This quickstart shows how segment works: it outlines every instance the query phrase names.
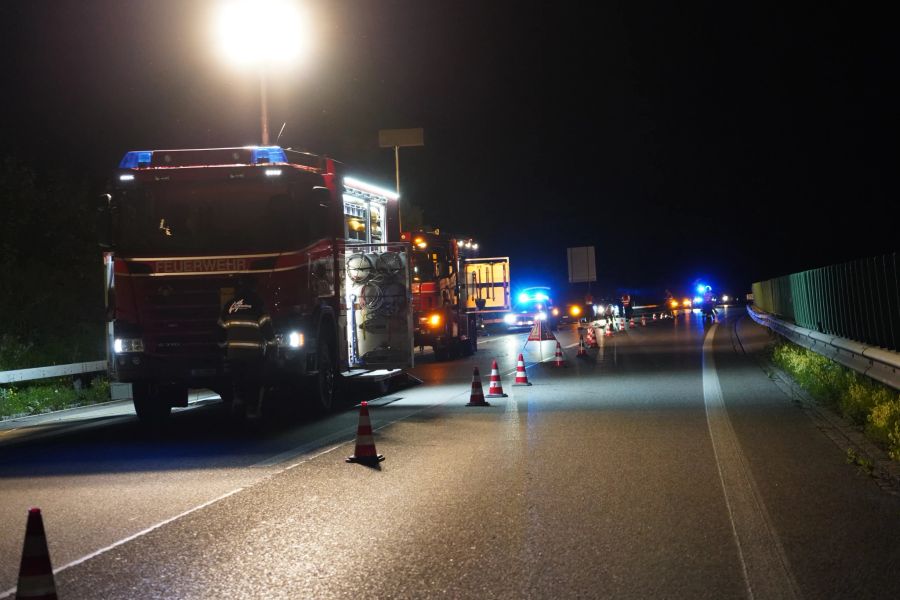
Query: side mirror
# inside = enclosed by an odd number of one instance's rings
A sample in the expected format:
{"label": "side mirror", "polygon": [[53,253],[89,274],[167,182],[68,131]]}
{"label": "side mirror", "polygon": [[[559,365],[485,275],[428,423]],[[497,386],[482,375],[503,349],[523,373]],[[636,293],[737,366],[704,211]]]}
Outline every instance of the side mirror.
{"label": "side mirror", "polygon": [[96,217],[96,230],[100,247],[108,249],[113,247],[112,230],[112,219],[111,194],[102,194],[98,199]]}
{"label": "side mirror", "polygon": [[321,207],[326,208],[331,205],[331,193],[328,188],[321,186],[316,186],[312,188],[312,195],[313,201]]}

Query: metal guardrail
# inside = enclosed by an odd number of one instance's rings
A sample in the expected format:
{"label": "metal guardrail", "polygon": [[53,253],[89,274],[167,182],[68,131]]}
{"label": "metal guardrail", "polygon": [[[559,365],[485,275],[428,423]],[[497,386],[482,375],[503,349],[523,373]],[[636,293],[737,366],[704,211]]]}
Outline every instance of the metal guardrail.
{"label": "metal guardrail", "polygon": [[754,321],[778,333],[791,341],[895,389],[900,389],[900,353],[886,350],[882,348],[864,344],[840,337],[811,330],[779,319],[775,316],[748,305],[747,312]]}
{"label": "metal guardrail", "polygon": [[4,384],[58,377],[104,372],[107,370],[107,362],[105,361],[98,361],[61,365],[6,371],[0,372],[0,384]]}
{"label": "metal guardrail", "polygon": [[815,269],[754,283],[752,287],[755,305],[782,319],[823,334],[851,339],[869,346],[874,346],[900,352],[900,262],[897,254],[893,253]]}

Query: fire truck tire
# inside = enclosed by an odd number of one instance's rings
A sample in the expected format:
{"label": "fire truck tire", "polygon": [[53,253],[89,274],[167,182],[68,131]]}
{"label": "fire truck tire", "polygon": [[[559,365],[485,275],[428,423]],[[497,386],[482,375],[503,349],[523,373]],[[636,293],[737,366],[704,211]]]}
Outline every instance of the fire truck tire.
{"label": "fire truck tire", "polygon": [[170,416],[172,404],[178,404],[175,395],[181,392],[187,393],[186,389],[175,386],[162,386],[149,383],[132,383],[133,404],[139,420],[143,423],[150,425],[162,423]]}
{"label": "fire truck tire", "polygon": [[476,351],[476,341],[472,339],[468,339],[460,342],[461,346],[461,352],[462,356],[467,357],[474,355]]}
{"label": "fire truck tire", "polygon": [[335,406],[335,399],[338,382],[334,359],[331,353],[331,347],[328,339],[323,337],[318,344],[317,359],[318,373],[310,378],[310,403],[313,411],[319,414],[325,414],[331,412]]}

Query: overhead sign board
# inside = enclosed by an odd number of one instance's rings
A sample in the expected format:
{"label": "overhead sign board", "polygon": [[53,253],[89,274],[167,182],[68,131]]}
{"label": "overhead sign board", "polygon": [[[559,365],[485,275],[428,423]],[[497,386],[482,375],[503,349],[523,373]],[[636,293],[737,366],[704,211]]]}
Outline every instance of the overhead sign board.
{"label": "overhead sign board", "polygon": [[592,246],[567,248],[568,260],[568,274],[570,283],[590,282],[596,282],[595,250],[593,245]]}
{"label": "overhead sign board", "polygon": [[395,147],[401,147],[424,146],[424,133],[422,128],[414,128],[410,129],[391,129],[379,131],[379,146],[384,148]]}

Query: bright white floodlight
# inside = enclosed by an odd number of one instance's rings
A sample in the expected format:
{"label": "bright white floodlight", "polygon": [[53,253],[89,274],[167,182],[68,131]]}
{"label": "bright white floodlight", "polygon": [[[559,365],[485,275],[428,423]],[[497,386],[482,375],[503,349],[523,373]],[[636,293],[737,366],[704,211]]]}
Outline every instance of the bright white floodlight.
{"label": "bright white floodlight", "polygon": [[219,10],[215,26],[216,39],[219,49],[228,60],[239,65],[290,64],[307,55],[311,45],[310,33],[311,27],[307,16],[295,3],[288,0],[270,0],[263,2],[252,0],[233,0],[223,4]]}

